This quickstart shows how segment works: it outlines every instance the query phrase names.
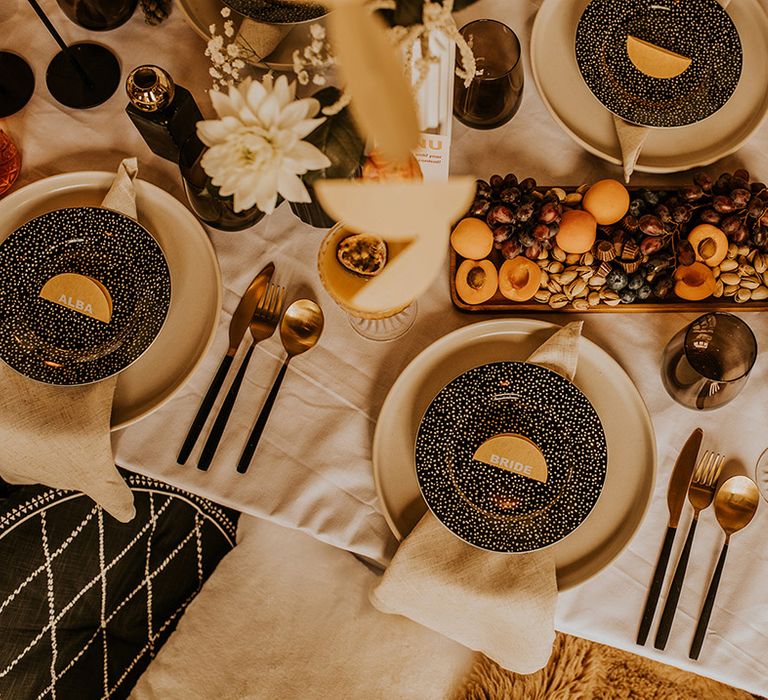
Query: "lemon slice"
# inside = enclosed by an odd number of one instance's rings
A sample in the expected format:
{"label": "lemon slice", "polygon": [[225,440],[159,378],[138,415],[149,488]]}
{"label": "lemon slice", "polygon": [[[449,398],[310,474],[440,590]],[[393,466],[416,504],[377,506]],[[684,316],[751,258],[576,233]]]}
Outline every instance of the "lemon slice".
{"label": "lemon slice", "polygon": [[111,322],[112,308],[112,302],[110,294],[104,285],[89,277],[73,273],[63,273],[53,277],[46,282],[39,293],[40,297],[106,323]]}
{"label": "lemon slice", "polygon": [[673,78],[683,73],[691,65],[692,59],[673,52],[628,34],[627,41],[627,53],[632,62],[641,72],[655,78],[666,79]]}
{"label": "lemon slice", "polygon": [[515,473],[542,483],[547,483],[548,471],[545,457],[534,443],[521,435],[504,433],[494,436],[483,443],[473,455],[473,459],[509,472]]}

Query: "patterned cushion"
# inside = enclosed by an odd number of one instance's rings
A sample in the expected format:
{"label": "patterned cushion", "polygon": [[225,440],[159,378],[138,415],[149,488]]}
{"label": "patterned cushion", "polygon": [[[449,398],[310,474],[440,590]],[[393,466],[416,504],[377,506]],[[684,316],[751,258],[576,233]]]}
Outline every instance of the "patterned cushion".
{"label": "patterned cushion", "polygon": [[135,682],[173,630],[183,612],[223,556],[234,546],[237,514],[207,500],[143,476],[122,472],[134,494],[137,516],[129,524],[121,524],[80,493],[37,486],[11,487],[0,484],[0,698],[126,698]]}

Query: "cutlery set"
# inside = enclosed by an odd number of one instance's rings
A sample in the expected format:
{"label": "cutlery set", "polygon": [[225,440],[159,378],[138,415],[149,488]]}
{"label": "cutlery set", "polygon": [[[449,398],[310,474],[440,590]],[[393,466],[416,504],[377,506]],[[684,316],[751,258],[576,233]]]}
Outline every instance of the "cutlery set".
{"label": "cutlery set", "polygon": [[256,345],[272,336],[279,326],[281,339],[287,355],[250,434],[237,465],[237,473],[245,473],[249,467],[291,359],[313,347],[319,340],[323,327],[323,315],[319,306],[311,300],[301,299],[293,302],[283,314],[283,308],[286,292],[285,288],[271,282],[275,264],[269,263],[253,280],[242,297],[230,321],[228,350],[221,362],[194,418],[177,458],[179,464],[186,463],[203,429],[236,355],[246,330],[250,330],[252,340],[218,413],[198,459],[197,468],[204,471],[210,467],[223,435]]}
{"label": "cutlery set", "polygon": [[697,660],[703,644],[725,561],[731,535],[749,524],[758,506],[759,492],[754,482],[748,477],[740,475],[729,477],[716,488],[726,457],[708,450],[698,459],[703,433],[698,427],[687,440],[676,462],[668,487],[668,502],[669,518],[667,531],[650,586],[637,637],[637,644],[645,645],[654,616],[686,494],[693,510],[693,514],[686,539],[671,582],[654,642],[655,649],[664,650],[669,637],[684,579],[700,514],[714,503],[715,516],[725,534],[725,541],[703,604],[688,657]]}

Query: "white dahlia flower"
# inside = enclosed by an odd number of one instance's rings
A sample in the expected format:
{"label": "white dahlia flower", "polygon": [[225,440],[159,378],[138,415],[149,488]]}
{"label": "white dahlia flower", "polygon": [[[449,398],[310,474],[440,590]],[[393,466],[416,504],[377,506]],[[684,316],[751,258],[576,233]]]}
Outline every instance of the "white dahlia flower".
{"label": "white dahlia flower", "polygon": [[310,196],[300,177],[308,171],[330,167],[331,161],[317,148],[303,139],[323,123],[324,118],[314,118],[321,106],[315,98],[295,99],[295,83],[289,83],[285,75],[274,79],[268,74],[261,83],[246,78],[238,87],[230,86],[228,95],[218,91],[210,91],[210,99],[219,119],[197,122],[197,134],[208,148],[201,161],[202,166],[222,195],[234,197],[234,211],[244,211],[256,205],[268,215],[273,212],[279,195],[291,202],[310,202]]}

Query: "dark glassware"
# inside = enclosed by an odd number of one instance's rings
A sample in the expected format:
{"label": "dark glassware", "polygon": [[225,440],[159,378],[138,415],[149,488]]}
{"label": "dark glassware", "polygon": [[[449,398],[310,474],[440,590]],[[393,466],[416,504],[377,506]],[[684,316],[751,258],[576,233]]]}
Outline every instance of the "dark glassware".
{"label": "dark glassware", "polygon": [[296,202],[289,202],[290,207],[295,216],[305,223],[317,228],[328,229],[335,225],[336,220],[329,216],[317,200],[313,189],[310,185],[306,185],[312,201],[308,203]]}
{"label": "dark glassware", "polygon": [[131,17],[137,6],[139,0],[56,0],[65,14],[70,20],[87,29],[101,31],[112,30],[123,24]]}
{"label": "dark glassware", "polygon": [[191,93],[183,87],[175,84],[169,74],[161,68],[151,65],[145,65],[135,68],[126,78],[126,91],[130,101],[126,108],[126,112],[152,151],[158,155],[178,164],[182,145],[195,133],[197,122],[204,119]]}
{"label": "dark glassware", "polygon": [[469,86],[465,87],[461,79],[456,78],[454,82],[454,117],[467,126],[479,129],[490,129],[498,127],[509,121],[517,111],[522,99],[524,79],[520,42],[514,32],[504,24],[495,20],[484,19],[470,22],[459,31],[471,48],[476,60],[476,74]]}
{"label": "dark glassware", "polygon": [[684,406],[700,410],[709,410],[717,408],[731,401],[743,388],[757,356],[757,345],[755,337],[748,325],[733,314],[722,312],[714,312],[703,315],[675,335],[665,349],[662,364],[662,378],[664,386],[671,397]]}
{"label": "dark glassware", "polygon": [[193,134],[182,147],[179,162],[185,190],[191,209],[202,222],[216,229],[227,231],[237,231],[249,228],[259,222],[266,215],[255,206],[245,211],[235,212],[233,197],[221,197],[201,165],[201,160],[206,150],[205,145]]}
{"label": "dark glassware", "polygon": [[0,51],[0,118],[7,117],[17,112],[24,107],[32,96],[35,85],[34,73],[26,60],[14,53],[6,51]]}

